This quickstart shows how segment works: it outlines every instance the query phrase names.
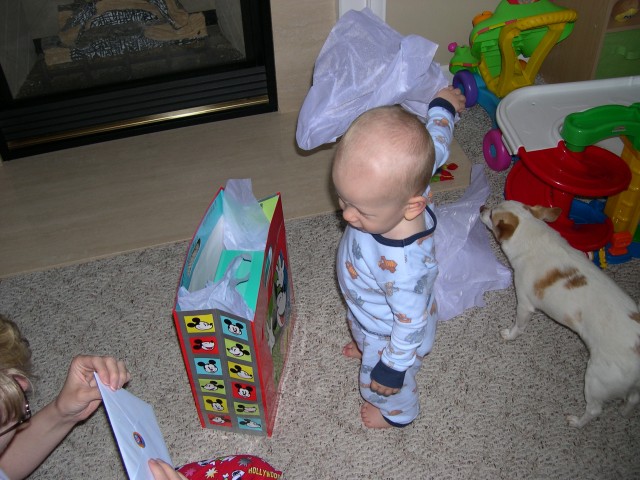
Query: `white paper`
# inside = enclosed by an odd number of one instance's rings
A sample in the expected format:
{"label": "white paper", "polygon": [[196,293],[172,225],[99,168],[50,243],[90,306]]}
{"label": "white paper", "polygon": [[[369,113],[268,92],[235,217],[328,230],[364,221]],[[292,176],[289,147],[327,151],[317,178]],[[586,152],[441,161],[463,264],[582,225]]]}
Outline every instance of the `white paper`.
{"label": "white paper", "polygon": [[152,406],[124,389],[112,390],[101,382],[97,374],[94,373],[115,437],[130,480],[150,480],[154,479],[147,464],[150,459],[160,459],[172,465],[169,454]]}

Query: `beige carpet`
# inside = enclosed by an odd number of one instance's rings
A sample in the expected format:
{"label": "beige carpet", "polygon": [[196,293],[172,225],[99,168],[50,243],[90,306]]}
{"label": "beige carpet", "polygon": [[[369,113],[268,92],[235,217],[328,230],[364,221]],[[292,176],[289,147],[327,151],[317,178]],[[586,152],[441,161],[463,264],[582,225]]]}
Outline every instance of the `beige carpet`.
{"label": "beige carpet", "polygon": [[[362,427],[358,412],[361,401],[357,388],[358,362],[340,356],[341,347],[349,340],[344,308],[334,280],[334,254],[341,232],[339,219],[331,213],[287,222],[291,264],[298,314],[274,435],[268,439],[201,429],[194,408],[171,317],[176,285],[187,246],[185,241],[77,265],[16,276],[0,281],[0,303],[3,311],[17,321],[31,341],[38,377],[33,403],[36,411],[55,395],[64,378],[66,366],[74,354],[86,352],[115,355],[125,359],[134,375],[128,390],[154,405],[172,459],[177,464],[220,455],[242,453],[261,456],[294,480],[325,479],[640,479],[640,410],[629,420],[619,417],[617,402],[607,406],[603,416],[580,431],[565,425],[565,414],[580,413],[584,407],[582,388],[587,352],[577,335],[536,313],[527,333],[511,344],[501,340],[498,330],[510,324],[516,308],[513,288],[486,293],[486,307],[474,308],[439,326],[435,347],[420,373],[422,414],[414,424],[402,430],[371,431]],[[32,478],[36,479],[126,479],[103,409],[84,424],[77,427]],[[482,163],[481,139],[490,126],[485,114],[476,106],[464,115],[455,135],[472,162]],[[606,270],[636,300],[640,298],[640,262],[636,260]],[[505,174],[486,170],[492,189],[489,205],[500,200]],[[435,195],[438,202],[452,202],[460,191]]]}

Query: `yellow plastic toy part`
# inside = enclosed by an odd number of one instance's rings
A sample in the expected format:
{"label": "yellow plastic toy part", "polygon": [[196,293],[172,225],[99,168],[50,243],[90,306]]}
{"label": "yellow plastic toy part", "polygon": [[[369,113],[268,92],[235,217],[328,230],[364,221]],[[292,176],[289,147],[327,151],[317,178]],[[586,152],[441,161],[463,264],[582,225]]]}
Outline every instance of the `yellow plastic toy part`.
{"label": "yellow plastic toy part", "polygon": [[472,24],[474,27],[479,23],[489,18],[493,15],[493,12],[489,11],[483,11],[483,12],[475,16],[472,21]]}
{"label": "yellow plastic toy part", "polygon": [[[493,78],[483,57],[478,69],[489,90],[498,96],[502,98],[515,89],[533,84],[536,76],[544,60],[549,52],[558,41],[567,23],[575,22],[577,15],[576,11],[568,9],[563,11],[547,13],[523,18],[507,24],[501,30],[498,42],[501,53],[501,68],[500,75]],[[548,26],[547,32],[536,47],[526,64],[518,60],[514,46],[514,41],[523,31]]]}
{"label": "yellow plastic toy part", "polygon": [[604,247],[598,250],[598,256],[600,267],[603,270],[607,268],[606,253],[606,251]]}
{"label": "yellow plastic toy part", "polygon": [[628,165],[632,173],[632,179],[627,190],[609,198],[606,203],[604,212],[612,221],[615,232],[628,232],[633,236],[640,222],[640,151],[634,148],[632,142],[625,136],[621,136],[624,145],[621,157]]}

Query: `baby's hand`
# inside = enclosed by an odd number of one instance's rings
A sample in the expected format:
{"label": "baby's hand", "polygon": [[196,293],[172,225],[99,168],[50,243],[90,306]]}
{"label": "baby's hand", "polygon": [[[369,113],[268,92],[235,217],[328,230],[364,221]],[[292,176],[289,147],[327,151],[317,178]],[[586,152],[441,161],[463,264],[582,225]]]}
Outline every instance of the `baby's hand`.
{"label": "baby's hand", "polygon": [[386,397],[392,395],[396,394],[401,389],[395,388],[385,386],[379,383],[372,379],[370,386],[371,391],[378,394]]}
{"label": "baby's hand", "polygon": [[456,112],[460,113],[465,109],[465,105],[466,99],[463,93],[459,88],[455,88],[451,85],[450,85],[440,90],[436,95],[436,98],[440,97],[450,102],[454,108]]}

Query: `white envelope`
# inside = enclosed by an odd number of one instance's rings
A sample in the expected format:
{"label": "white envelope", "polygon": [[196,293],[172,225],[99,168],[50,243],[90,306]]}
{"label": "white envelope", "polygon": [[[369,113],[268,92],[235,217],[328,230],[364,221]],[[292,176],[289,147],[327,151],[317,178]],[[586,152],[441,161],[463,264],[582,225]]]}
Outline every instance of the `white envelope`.
{"label": "white envelope", "polygon": [[113,391],[108,387],[103,385],[96,373],[95,375],[98,386],[101,392],[103,401],[128,474],[131,480],[152,480],[153,476],[148,466],[148,459],[160,459],[172,465],[172,463],[152,406],[130,393],[124,389]]}

